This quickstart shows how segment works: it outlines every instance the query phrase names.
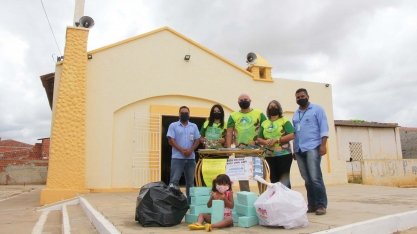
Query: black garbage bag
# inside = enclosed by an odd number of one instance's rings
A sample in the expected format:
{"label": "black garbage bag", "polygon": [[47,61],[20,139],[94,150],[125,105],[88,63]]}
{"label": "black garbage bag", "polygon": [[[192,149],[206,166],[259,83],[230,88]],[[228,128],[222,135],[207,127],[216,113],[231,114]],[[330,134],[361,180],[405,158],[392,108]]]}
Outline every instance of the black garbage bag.
{"label": "black garbage bag", "polygon": [[156,227],[161,226],[165,227],[177,225],[181,222],[189,208],[188,200],[184,194],[179,189],[168,187],[164,182],[160,181],[147,184],[142,187],[137,198],[135,220],[139,222],[144,227]]}

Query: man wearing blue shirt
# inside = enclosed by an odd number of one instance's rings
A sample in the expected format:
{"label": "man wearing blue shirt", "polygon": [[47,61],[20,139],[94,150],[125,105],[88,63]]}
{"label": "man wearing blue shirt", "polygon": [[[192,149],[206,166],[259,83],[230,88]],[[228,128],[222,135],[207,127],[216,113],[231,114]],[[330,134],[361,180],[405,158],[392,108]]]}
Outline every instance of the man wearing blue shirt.
{"label": "man wearing blue shirt", "polygon": [[323,215],[326,213],[327,203],[327,196],[320,165],[321,161],[321,157],[327,153],[326,142],[327,144],[328,132],[329,129],[326,115],[323,108],[318,105],[310,103],[307,89],[301,88],[296,91],[296,101],[299,107],[295,112],[292,120],[295,131],[294,148],[294,159],[297,160],[299,169],[302,177],[305,181],[305,186],[307,191],[308,209],[308,213],[314,212],[318,215]]}
{"label": "man wearing blue shirt", "polygon": [[171,168],[170,177],[170,182],[169,186],[173,187],[179,185],[179,181],[183,172],[185,177],[186,185],[186,195],[190,203],[191,199],[189,192],[190,187],[194,187],[194,173],[196,165],[195,158],[195,154],[194,150],[198,147],[200,135],[197,125],[189,121],[190,115],[189,107],[183,106],[179,108],[179,114],[180,120],[176,122],[170,123],[167,134],[168,141],[172,148]]}

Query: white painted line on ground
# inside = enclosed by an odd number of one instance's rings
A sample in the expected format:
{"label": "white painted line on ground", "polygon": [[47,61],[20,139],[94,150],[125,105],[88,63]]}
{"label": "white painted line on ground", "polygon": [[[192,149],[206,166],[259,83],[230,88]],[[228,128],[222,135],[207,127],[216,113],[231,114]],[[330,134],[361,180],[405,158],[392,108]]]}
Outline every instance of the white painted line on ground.
{"label": "white painted line on ground", "polygon": [[29,192],[25,192],[18,194],[12,196],[1,200],[0,201],[1,202],[15,197],[23,195],[30,192],[29,190]]}
{"label": "white painted line on ground", "polygon": [[80,197],[80,205],[89,220],[100,234],[120,234],[120,231],[117,230],[115,226],[108,221],[104,216],[93,208],[88,202],[85,198]]}
{"label": "white painted line on ground", "polygon": [[349,234],[353,233],[358,234],[362,233],[366,234],[373,233],[381,233],[379,234],[388,233],[392,233],[405,230],[410,229],[417,226],[417,210],[411,211],[382,217],[352,224],[330,229],[325,231],[315,232],[317,234]]}
{"label": "white painted line on ground", "polygon": [[54,205],[52,204],[46,206],[48,207],[42,208],[42,207],[35,209],[38,211],[42,211],[40,212],[46,211],[61,210],[63,205],[78,205],[79,203],[79,199],[77,198],[69,201],[63,202],[58,202],[60,203]]}
{"label": "white painted line on ground", "polygon": [[70,229],[70,225],[69,218],[66,205],[65,203],[62,207],[62,222],[63,220],[62,227],[62,233],[65,234],[71,234]]}
{"label": "white painted line on ground", "polygon": [[49,211],[45,211],[44,213],[43,211],[37,222],[32,231],[32,234],[41,234],[43,229],[43,227],[46,221],[47,217],[49,213]]}

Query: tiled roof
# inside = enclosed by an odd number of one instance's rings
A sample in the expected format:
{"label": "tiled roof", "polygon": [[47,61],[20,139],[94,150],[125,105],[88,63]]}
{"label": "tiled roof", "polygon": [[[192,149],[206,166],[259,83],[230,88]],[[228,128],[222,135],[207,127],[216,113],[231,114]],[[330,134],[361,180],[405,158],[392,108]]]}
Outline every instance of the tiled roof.
{"label": "tiled roof", "polygon": [[48,73],[50,74],[46,74],[40,77],[42,84],[45,89],[46,93],[49,103],[51,109],[52,109],[53,99],[54,81],[55,77],[55,73]]}
{"label": "tiled roof", "polygon": [[334,120],[334,125],[337,126],[341,126],[360,127],[365,127],[384,128],[392,128],[399,127],[397,123],[387,123],[369,122],[366,121],[362,122],[357,122],[346,120]]}
{"label": "tiled roof", "polygon": [[8,139],[10,140],[0,140],[0,147],[25,147],[30,148],[34,146],[29,144],[28,144]]}

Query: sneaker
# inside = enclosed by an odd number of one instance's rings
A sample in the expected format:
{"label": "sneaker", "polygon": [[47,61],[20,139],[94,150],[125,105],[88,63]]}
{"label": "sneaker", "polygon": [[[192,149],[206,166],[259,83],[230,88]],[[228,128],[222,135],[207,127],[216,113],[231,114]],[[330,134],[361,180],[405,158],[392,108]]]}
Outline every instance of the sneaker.
{"label": "sneaker", "polygon": [[308,205],[308,208],[307,213],[312,213],[316,212],[317,208],[318,207]]}
{"label": "sneaker", "polygon": [[188,228],[191,230],[201,230],[205,229],[205,226],[196,222],[197,223],[195,223],[188,225]]}
{"label": "sneaker", "polygon": [[207,223],[206,225],[205,223],[205,228],[206,232],[211,232],[212,231],[212,227],[211,224]]}
{"label": "sneaker", "polygon": [[317,215],[322,215],[326,214],[326,208],[324,207],[319,207],[318,209],[317,207],[316,214]]}

